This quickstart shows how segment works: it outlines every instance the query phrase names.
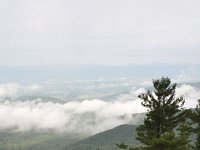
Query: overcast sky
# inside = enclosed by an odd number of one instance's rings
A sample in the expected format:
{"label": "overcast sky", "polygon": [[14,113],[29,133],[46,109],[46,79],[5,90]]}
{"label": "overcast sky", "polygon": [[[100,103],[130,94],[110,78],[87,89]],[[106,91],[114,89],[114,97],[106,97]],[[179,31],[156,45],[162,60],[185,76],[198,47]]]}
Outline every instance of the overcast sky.
{"label": "overcast sky", "polygon": [[198,0],[104,0],[0,0],[0,65],[57,65],[80,64],[101,64],[118,65],[134,63],[134,64],[165,63],[200,63],[200,1]]}

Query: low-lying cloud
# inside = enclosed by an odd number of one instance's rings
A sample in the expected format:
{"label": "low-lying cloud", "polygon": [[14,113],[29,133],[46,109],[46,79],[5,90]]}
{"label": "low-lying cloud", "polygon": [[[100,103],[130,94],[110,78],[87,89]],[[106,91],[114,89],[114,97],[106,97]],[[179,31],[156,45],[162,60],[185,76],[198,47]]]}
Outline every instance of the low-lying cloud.
{"label": "low-lying cloud", "polygon": [[182,85],[176,89],[176,92],[177,96],[183,96],[185,99],[185,107],[188,108],[192,108],[196,107],[198,99],[200,99],[200,89],[198,88],[196,88],[188,84],[184,84]]}
{"label": "low-lying cloud", "polygon": [[8,83],[6,84],[0,84],[0,97],[13,97],[18,96],[24,94],[30,94],[32,92],[39,90],[41,87],[40,86],[36,84],[26,85],[26,86],[16,83]]}
{"label": "low-lying cloud", "polygon": [[[39,131],[48,130],[52,130],[60,132],[79,133],[87,133],[92,134],[112,128],[121,124],[130,123],[136,124],[142,120],[132,115],[135,114],[144,112],[147,110],[141,104],[141,100],[136,96],[140,93],[145,92],[145,89],[141,88],[132,88],[128,94],[122,94],[117,97],[116,100],[110,101],[106,101],[98,99],[87,100],[79,101],[72,101],[64,103],[46,102],[37,99],[33,101],[12,101],[8,100],[0,102],[0,130],[23,131],[27,131],[34,130]],[[191,108],[195,107],[197,103],[197,99],[200,98],[200,89],[187,84],[183,84],[177,88],[177,96],[182,96],[186,99],[185,108]],[[6,92],[11,95],[14,94],[11,92]],[[0,89],[1,91],[2,86],[1,84]],[[7,94],[0,94],[3,95],[5,96]],[[29,90],[33,90],[30,87]],[[35,90],[36,88],[32,88]]]}
{"label": "low-lying cloud", "polygon": [[27,101],[23,102],[19,101],[6,101],[0,104],[0,129],[5,129],[12,128],[16,131],[26,131],[34,129],[40,130],[51,129],[59,131],[72,132],[87,132],[94,133],[105,130],[124,123],[130,123],[132,120],[132,114],[143,112],[145,112],[145,109],[141,107],[140,102],[138,100],[123,102],[118,101],[114,102],[107,102],[97,99],[92,100],[87,100],[80,102],[70,102],[63,104],[49,102]]}

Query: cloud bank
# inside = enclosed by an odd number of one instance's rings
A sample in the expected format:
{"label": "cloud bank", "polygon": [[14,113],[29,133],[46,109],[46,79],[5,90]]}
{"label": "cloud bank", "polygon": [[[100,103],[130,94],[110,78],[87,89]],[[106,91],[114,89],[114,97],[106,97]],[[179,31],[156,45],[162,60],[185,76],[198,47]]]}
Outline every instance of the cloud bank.
{"label": "cloud bank", "polygon": [[34,129],[39,130],[43,130],[50,129],[59,131],[72,132],[83,132],[94,133],[108,129],[121,124],[131,122],[132,120],[132,114],[142,112],[146,110],[140,106],[140,101],[136,100],[135,101],[119,102],[120,101],[112,102],[107,102],[95,99],[93,100],[85,100],[81,102],[70,102],[63,104],[48,102],[27,101],[23,102],[19,101],[12,102],[10,101],[6,101],[0,104],[0,129],[12,129],[16,131],[26,131]]}
{"label": "cloud bank", "polygon": [[13,97],[18,96],[24,94],[31,94],[29,93],[37,91],[42,88],[40,86],[36,84],[28,85],[26,86],[15,83],[8,83],[6,84],[0,84],[0,97]]}
{"label": "cloud bank", "polygon": [[200,100],[200,89],[187,84],[184,84],[182,85],[176,89],[176,92],[177,96],[183,96],[185,99],[185,107],[188,108],[192,108],[196,107],[197,101],[199,98]]}
{"label": "cloud bank", "polygon": [[[146,90],[134,88],[127,94],[118,95],[118,99],[111,102],[97,99],[78,101],[73,101],[62,104],[58,103],[38,101],[39,100],[31,101],[9,101],[9,100],[0,102],[0,129],[4,130],[8,129],[12,131],[27,131],[34,130],[39,131],[48,130],[52,130],[60,132],[79,133],[87,133],[92,134],[112,128],[121,124],[127,123],[131,123],[136,124],[142,120],[132,116],[134,115],[132,114],[145,112],[146,110],[141,104],[141,100],[137,98],[138,94]],[[177,88],[177,96],[184,96],[186,100],[185,106],[186,108],[195,107],[197,103],[197,99],[200,98],[200,89],[194,87],[190,85],[184,84]]]}

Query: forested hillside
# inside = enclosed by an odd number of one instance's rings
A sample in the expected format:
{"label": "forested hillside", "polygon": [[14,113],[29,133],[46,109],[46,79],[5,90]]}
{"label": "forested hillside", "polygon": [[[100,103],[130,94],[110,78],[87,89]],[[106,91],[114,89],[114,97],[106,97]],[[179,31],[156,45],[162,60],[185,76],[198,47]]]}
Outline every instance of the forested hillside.
{"label": "forested hillside", "polygon": [[0,150],[56,150],[63,150],[67,147],[66,146],[84,138],[79,135],[71,134],[64,134],[49,132],[37,132],[31,131],[29,132],[18,132],[14,133],[8,132],[0,132]]}
{"label": "forested hillside", "polygon": [[119,143],[124,143],[130,145],[138,145],[139,143],[139,142],[135,140],[136,133],[135,129],[138,126],[125,124],[126,125],[121,125],[113,129],[97,134],[84,140],[78,142],[67,147],[67,150],[79,150],[77,149],[86,150],[93,150],[99,148],[103,150],[112,150],[117,149],[119,148],[115,145]]}

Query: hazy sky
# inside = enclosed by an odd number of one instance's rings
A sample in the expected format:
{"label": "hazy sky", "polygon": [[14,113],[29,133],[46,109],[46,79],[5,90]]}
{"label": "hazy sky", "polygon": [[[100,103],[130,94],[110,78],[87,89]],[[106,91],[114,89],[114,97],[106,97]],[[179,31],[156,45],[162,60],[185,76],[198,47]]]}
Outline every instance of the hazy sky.
{"label": "hazy sky", "polygon": [[107,64],[116,65],[134,63],[200,63],[200,8],[200,0],[167,0],[163,1],[159,0],[0,0],[0,65],[48,65],[87,64]]}

